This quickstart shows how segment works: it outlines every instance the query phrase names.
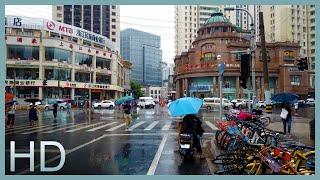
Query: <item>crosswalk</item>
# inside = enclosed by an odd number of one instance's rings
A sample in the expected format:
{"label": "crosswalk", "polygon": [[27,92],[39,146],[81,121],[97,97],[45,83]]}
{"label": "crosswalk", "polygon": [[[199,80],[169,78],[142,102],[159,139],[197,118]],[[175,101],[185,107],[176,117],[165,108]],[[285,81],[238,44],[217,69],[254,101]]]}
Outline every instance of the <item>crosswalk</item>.
{"label": "crosswalk", "polygon": [[[176,126],[174,125],[176,122],[171,120],[159,121],[153,121],[141,120],[131,124],[127,130],[125,127],[125,123],[117,121],[112,122],[108,121],[103,121],[88,123],[89,122],[73,123],[67,123],[61,124],[55,123],[42,125],[37,127],[21,126],[16,129],[11,129],[6,131],[6,135],[11,134],[19,134],[26,135],[36,133],[50,134],[55,133],[59,133],[61,132],[69,134],[77,132],[90,133],[99,131],[103,132],[126,131],[130,132],[133,131],[143,131],[148,132],[153,130],[156,131],[162,131],[167,132],[171,130],[175,130]],[[210,121],[204,121],[203,126],[206,132],[215,131],[219,129]]]}

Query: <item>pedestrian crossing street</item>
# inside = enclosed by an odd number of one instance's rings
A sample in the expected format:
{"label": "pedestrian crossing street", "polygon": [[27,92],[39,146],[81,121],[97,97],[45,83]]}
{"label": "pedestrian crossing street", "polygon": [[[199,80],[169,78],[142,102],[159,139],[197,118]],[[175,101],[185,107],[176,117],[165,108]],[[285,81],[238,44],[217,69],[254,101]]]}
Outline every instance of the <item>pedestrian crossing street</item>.
{"label": "pedestrian crossing street", "polygon": [[[172,121],[168,121],[138,121],[134,122],[130,125],[128,129],[125,129],[125,123],[116,121],[112,122],[108,121],[102,121],[90,123],[86,122],[80,123],[74,124],[76,123],[68,123],[62,124],[54,123],[50,124],[40,125],[36,127],[31,127],[27,125],[21,125],[14,128],[7,128],[5,132],[6,135],[15,134],[19,134],[26,135],[36,133],[41,133],[45,134],[58,133],[63,132],[67,134],[78,132],[90,133],[98,131],[106,132],[123,131],[141,131],[145,132],[156,131],[171,131],[176,130],[176,123],[178,122]],[[205,131],[205,132],[209,132],[219,130],[211,121],[205,121],[202,125]]]}

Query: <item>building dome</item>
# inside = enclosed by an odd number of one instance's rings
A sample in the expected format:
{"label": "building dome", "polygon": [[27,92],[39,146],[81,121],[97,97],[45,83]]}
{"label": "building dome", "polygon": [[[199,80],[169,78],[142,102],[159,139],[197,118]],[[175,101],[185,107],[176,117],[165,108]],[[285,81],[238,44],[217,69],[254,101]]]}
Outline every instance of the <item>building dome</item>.
{"label": "building dome", "polygon": [[211,24],[214,23],[230,23],[229,19],[224,16],[223,17],[223,13],[218,11],[214,12],[212,15],[211,13],[211,17],[208,19],[207,20],[205,23],[205,25]]}

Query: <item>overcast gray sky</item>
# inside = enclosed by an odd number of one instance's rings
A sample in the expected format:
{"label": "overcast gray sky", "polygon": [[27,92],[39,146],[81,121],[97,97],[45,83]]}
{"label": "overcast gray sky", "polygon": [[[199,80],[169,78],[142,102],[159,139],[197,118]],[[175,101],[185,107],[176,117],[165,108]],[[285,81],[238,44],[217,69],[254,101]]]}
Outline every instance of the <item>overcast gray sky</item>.
{"label": "overcast gray sky", "polygon": [[[120,29],[132,28],[140,30],[161,36],[161,48],[163,52],[163,61],[173,63],[174,53],[174,26],[175,28],[174,19],[174,5],[120,5]],[[5,15],[14,15],[52,19],[52,10],[51,6],[45,5],[5,5]]]}

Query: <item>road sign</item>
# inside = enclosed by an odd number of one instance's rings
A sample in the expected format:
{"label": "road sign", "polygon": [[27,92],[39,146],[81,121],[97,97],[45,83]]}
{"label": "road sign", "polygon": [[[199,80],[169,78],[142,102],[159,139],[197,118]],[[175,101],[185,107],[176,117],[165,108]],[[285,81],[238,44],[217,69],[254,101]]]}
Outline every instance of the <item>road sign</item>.
{"label": "road sign", "polygon": [[222,76],[224,72],[225,66],[225,64],[224,63],[220,63],[218,67],[219,75],[220,76]]}

